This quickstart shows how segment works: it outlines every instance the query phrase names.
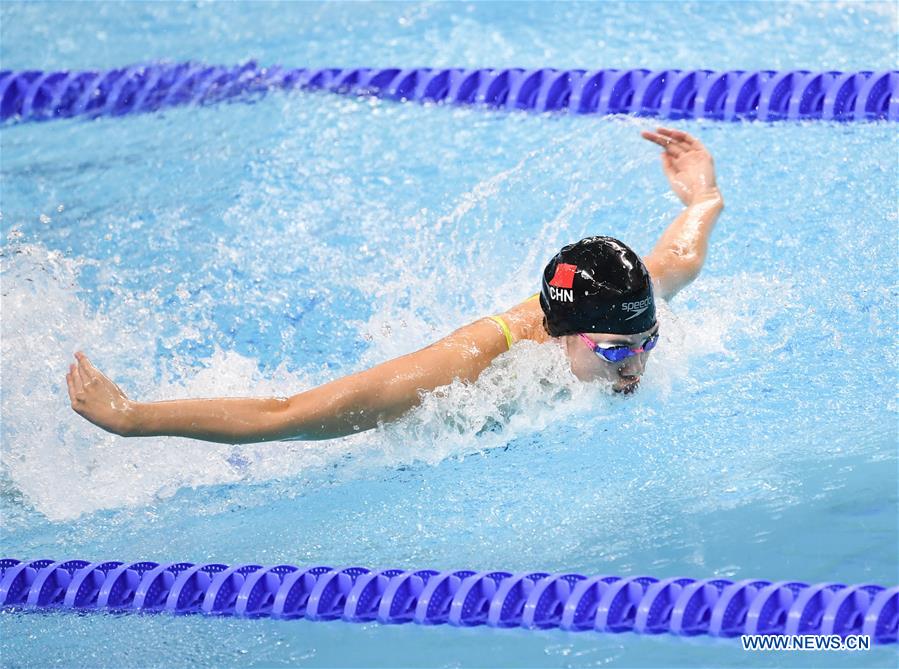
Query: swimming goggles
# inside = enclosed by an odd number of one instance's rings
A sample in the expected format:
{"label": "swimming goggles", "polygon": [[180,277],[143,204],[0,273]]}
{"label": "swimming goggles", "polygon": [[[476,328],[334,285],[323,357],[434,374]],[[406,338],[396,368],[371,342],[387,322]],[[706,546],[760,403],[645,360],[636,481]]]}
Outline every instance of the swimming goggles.
{"label": "swimming goggles", "polygon": [[640,347],[632,347],[625,345],[604,346],[593,341],[584,334],[578,334],[595,354],[604,360],[611,363],[619,362],[634,355],[652,350],[657,344],[659,336],[658,329],[657,331],[647,338]]}

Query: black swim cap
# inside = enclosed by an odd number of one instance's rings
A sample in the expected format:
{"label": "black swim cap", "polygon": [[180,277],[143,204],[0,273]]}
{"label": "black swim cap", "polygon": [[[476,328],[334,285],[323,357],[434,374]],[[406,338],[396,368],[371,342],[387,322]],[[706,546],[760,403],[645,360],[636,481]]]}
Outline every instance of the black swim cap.
{"label": "black swim cap", "polygon": [[555,337],[583,332],[622,334],[637,334],[651,329],[656,323],[654,300],[650,276],[644,264],[635,252],[619,240],[604,236],[594,236],[566,246],[551,260],[544,270],[540,298],[540,302],[549,334]]}

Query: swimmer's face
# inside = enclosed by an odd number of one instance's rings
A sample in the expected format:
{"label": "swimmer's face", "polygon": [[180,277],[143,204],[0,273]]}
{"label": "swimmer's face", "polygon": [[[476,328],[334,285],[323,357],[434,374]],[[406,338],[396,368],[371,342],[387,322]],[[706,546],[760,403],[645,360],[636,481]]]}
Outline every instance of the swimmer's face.
{"label": "swimmer's face", "polygon": [[[636,354],[614,363],[606,361],[594,353],[578,335],[568,335],[563,337],[572,372],[579,380],[586,381],[605,380],[611,382],[614,391],[627,394],[632,392],[636,389],[651,351]],[[627,345],[638,349],[648,338],[658,330],[658,325],[654,325],[650,330],[632,335],[589,333],[585,336],[592,341],[608,346],[615,345]]]}

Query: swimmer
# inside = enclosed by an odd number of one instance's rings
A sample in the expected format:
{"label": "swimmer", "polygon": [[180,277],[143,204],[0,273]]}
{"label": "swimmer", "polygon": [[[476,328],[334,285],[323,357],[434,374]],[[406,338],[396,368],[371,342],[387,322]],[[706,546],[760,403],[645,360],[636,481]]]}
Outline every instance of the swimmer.
{"label": "swimmer", "polygon": [[661,164],[672,189],[685,207],[643,260],[620,240],[603,236],[589,237],[561,249],[544,269],[540,292],[503,313],[477,320],[420,350],[286,398],[225,398],[140,402],[129,399],[117,385],[99,371],[81,351],[65,377],[73,410],[99,427],[121,436],[177,436],[230,444],[290,439],[315,440],[335,438],[374,428],[380,423],[395,420],[421,403],[423,394],[457,380],[472,382],[499,356],[521,340],[560,345],[566,352],[572,373],[582,381],[606,380],[617,393],[631,394],[637,387],[649,356],[660,338],[654,300],[670,298],[698,276],[707,254],[708,240],[724,204],[716,182],[713,159],[701,142],[685,132],[661,127],[641,134],[643,138],[662,147]]}

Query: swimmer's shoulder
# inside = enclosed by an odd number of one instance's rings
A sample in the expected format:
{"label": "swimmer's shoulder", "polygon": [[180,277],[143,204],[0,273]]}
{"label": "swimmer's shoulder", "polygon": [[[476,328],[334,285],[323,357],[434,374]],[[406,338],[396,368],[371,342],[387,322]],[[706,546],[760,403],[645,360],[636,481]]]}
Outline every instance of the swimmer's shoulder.
{"label": "swimmer's shoulder", "polygon": [[529,297],[498,316],[505,321],[512,336],[512,342],[527,340],[543,343],[551,338],[543,327],[543,313],[539,303],[539,292]]}

